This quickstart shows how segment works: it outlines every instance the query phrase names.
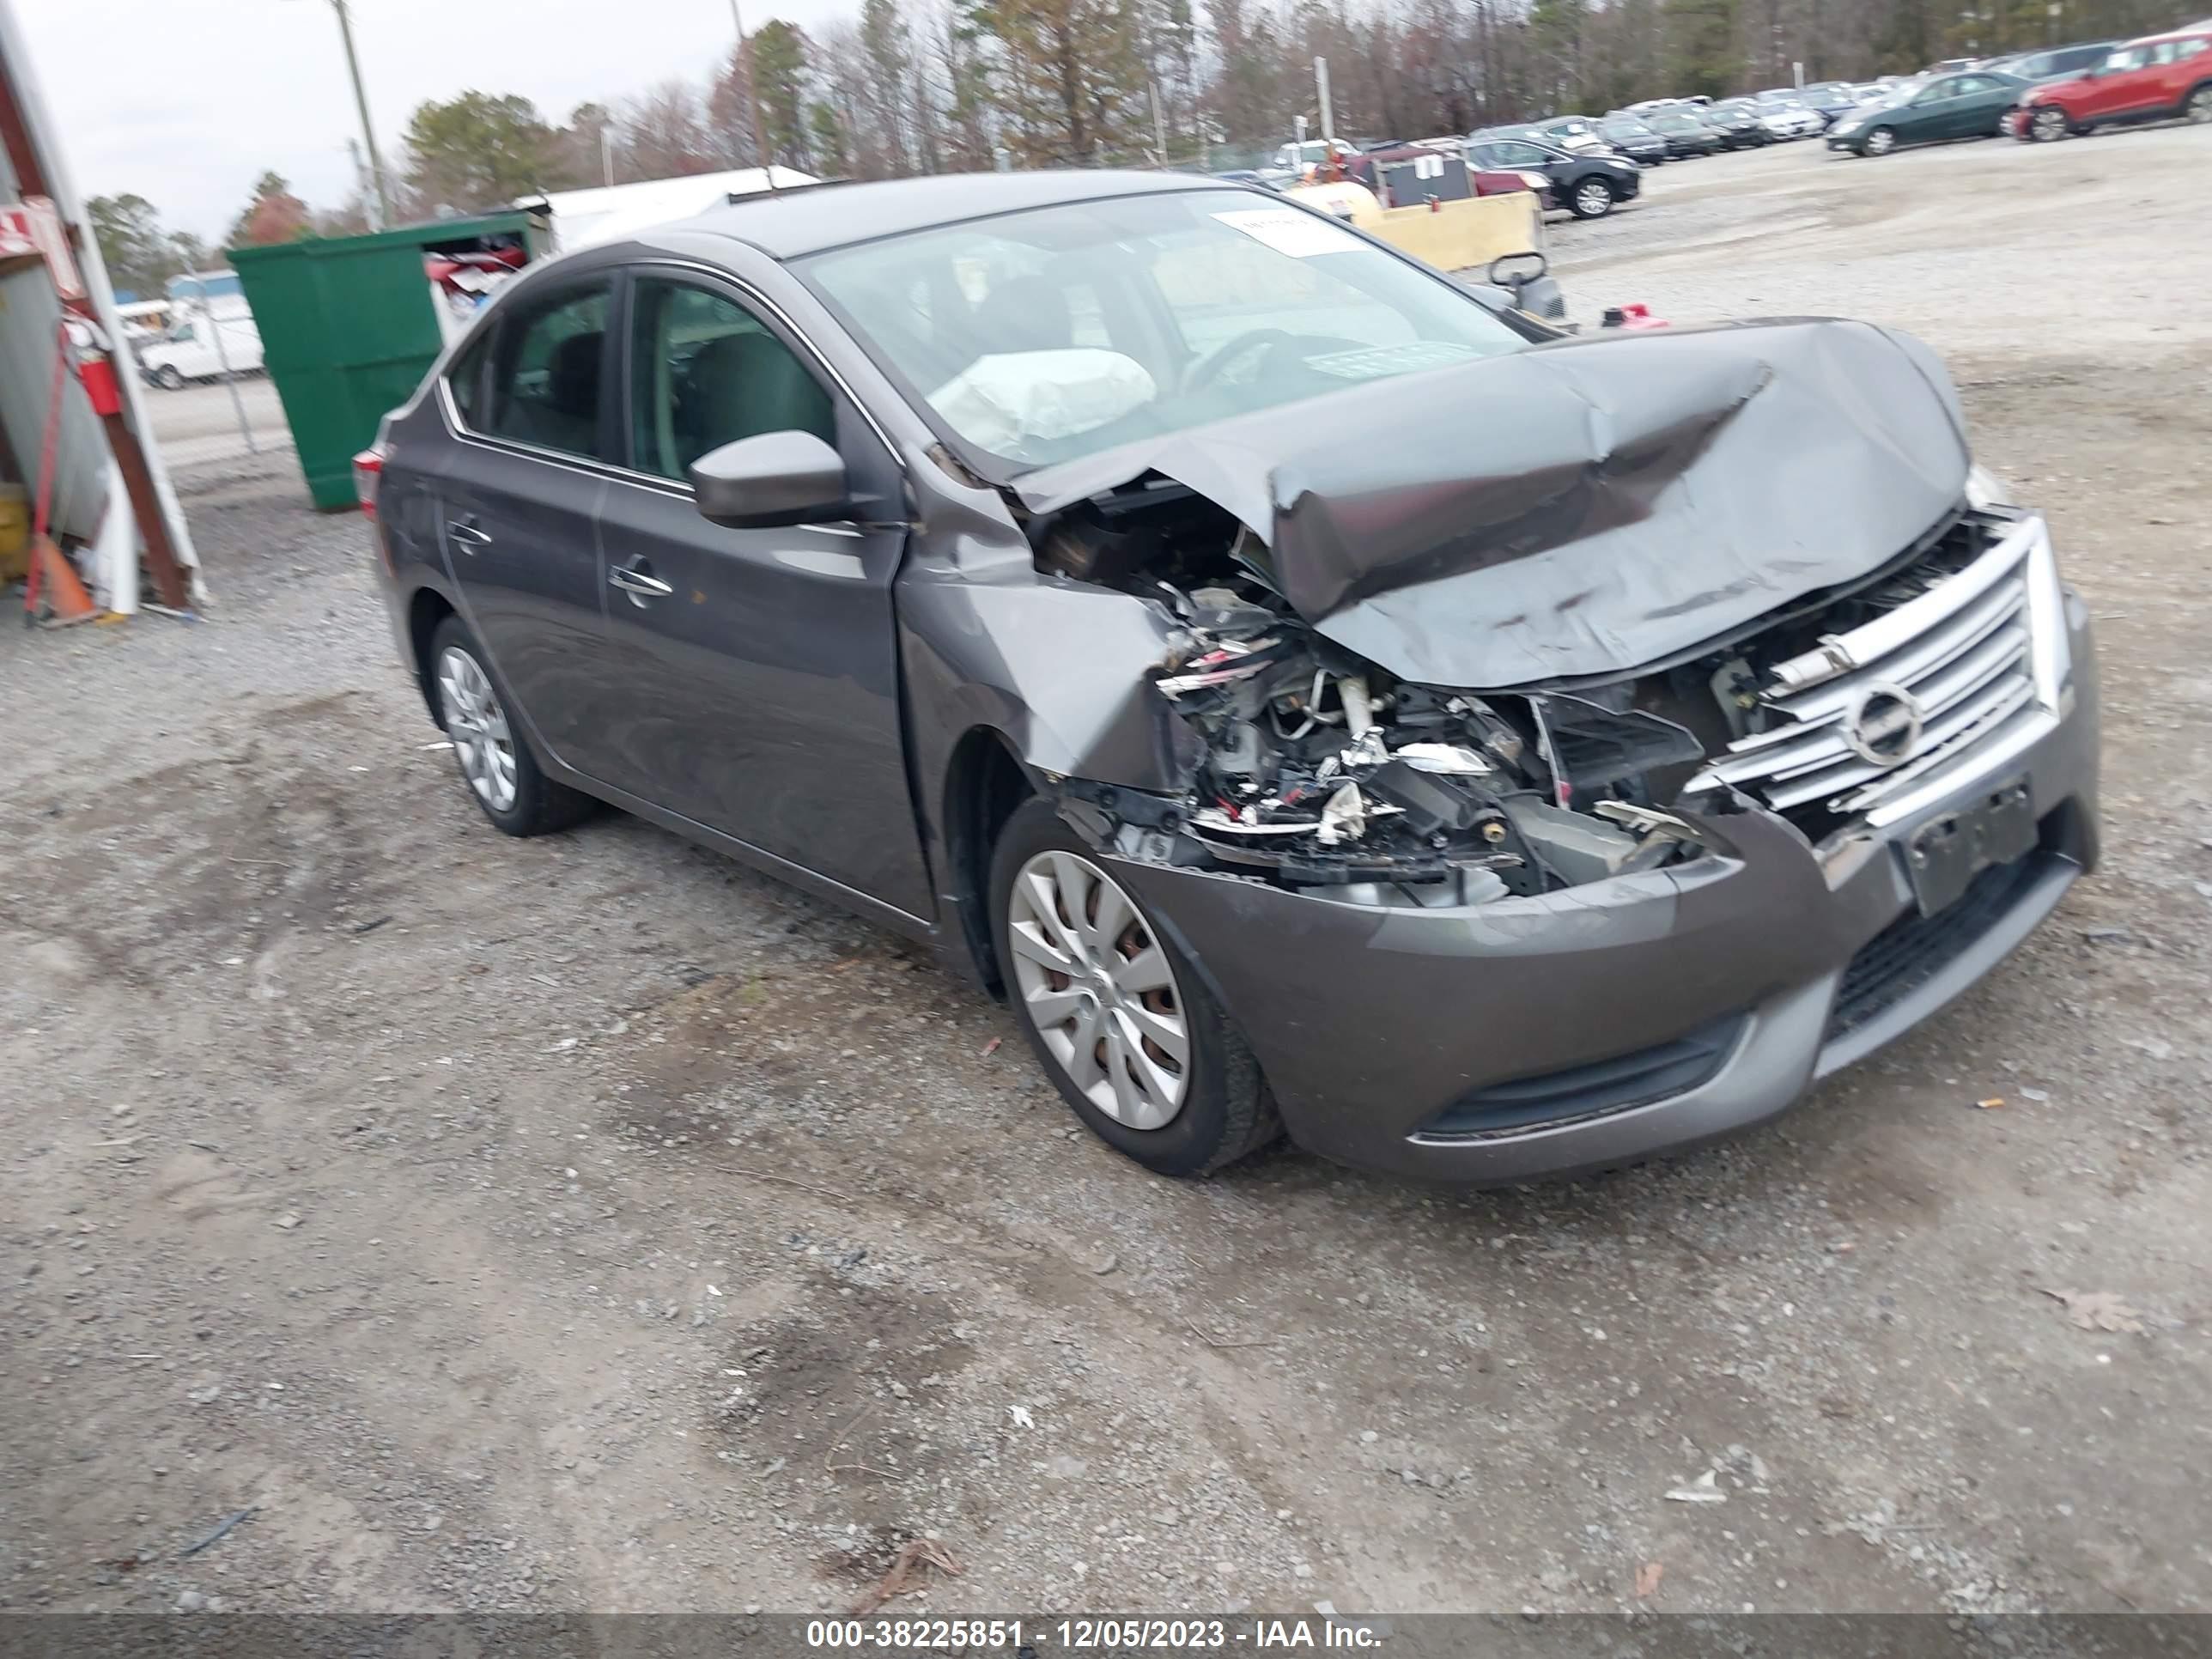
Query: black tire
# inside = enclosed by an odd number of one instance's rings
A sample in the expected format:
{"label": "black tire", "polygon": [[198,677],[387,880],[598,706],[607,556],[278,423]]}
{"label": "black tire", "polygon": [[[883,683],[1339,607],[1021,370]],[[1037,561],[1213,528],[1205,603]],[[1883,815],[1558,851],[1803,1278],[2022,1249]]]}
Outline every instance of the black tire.
{"label": "black tire", "polygon": [[1577,181],[1569,194],[1568,205],[1570,212],[1579,220],[1601,218],[1611,212],[1617,198],[1610,184],[1601,178],[1589,177]]}
{"label": "black tire", "polygon": [[173,392],[183,389],[186,381],[179,370],[173,363],[160,366],[153,376],[155,384],[161,389]]}
{"label": "black tire", "polygon": [[994,846],[989,879],[990,925],[1013,1013],[1034,1057],[1080,1121],[1103,1142],[1158,1174],[1182,1178],[1209,1175],[1265,1146],[1280,1136],[1280,1123],[1256,1063],[1233,1024],[1173,939],[1155,924],[1135,894],[1126,893],[1143,933],[1164,953],[1173,970],[1173,995],[1187,1029],[1190,1049],[1182,1103],[1176,1115],[1160,1127],[1144,1130],[1126,1126],[1099,1109],[1079,1090],[1024,1007],[1012,960],[1010,921],[1015,881],[1029,861],[1043,852],[1067,852],[1095,865],[1097,855],[1061,820],[1050,802],[1033,796],[1011,814]]}
{"label": "black tire", "polygon": [[2064,111],[2055,105],[2037,106],[2030,114],[2027,122],[2027,136],[2033,143],[2053,143],[2072,135],[2074,129]]}
{"label": "black tire", "polygon": [[1879,157],[1892,153],[1896,146],[1897,136],[1893,129],[1886,125],[1874,127],[1865,136],[1859,146],[1859,154],[1863,157]]}
{"label": "black tire", "polygon": [[2212,124],[2212,82],[2208,82],[2194,88],[2184,101],[2181,112],[2191,124],[2201,125]]}
{"label": "black tire", "polygon": [[458,653],[474,665],[510,735],[514,777],[512,802],[497,805],[470,777],[459,741],[455,748],[457,767],[470,796],[495,828],[511,836],[529,837],[567,829],[590,814],[597,805],[594,799],[545,777],[520,724],[508,711],[512,702],[479,645],[457,616],[447,616],[436,628],[430,645],[428,675],[441,727],[453,732],[455,720],[444,674],[448,653]]}

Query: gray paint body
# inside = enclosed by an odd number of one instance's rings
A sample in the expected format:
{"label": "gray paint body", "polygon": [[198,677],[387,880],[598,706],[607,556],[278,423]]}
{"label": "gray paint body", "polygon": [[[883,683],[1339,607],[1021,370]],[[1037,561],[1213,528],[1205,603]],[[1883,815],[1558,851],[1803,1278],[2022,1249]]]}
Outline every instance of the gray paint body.
{"label": "gray paint body", "polygon": [[[780,257],[946,218],[1128,191],[1218,186],[1153,176],[1025,175],[800,193],[569,257],[509,287],[481,329],[555,285],[611,279],[647,266],[747,302],[809,359],[838,404],[838,447],[854,483],[851,519],[836,525],[738,530],[708,524],[683,483],[461,433],[434,374],[386,427],[392,449],[378,506],[392,569],[385,593],[404,659],[415,662],[414,607],[434,593],[469,623],[549,775],[935,945],[955,968],[978,979],[947,794],[957,750],[979,732],[1004,744],[1042,788],[1069,776],[1173,797],[1195,762],[1194,735],[1146,682],[1175,627],[1153,602],[1039,574],[1006,496],[976,479]],[[1455,911],[1371,908],[1122,856],[1114,861],[1246,1031],[1295,1139],[1340,1160],[1457,1182],[1501,1182],[1625,1162],[1725,1133],[1784,1109],[1813,1079],[1922,1019],[2010,950],[2094,856],[2094,659],[2075,605],[2075,710],[2026,760],[2039,816],[2065,825],[2032,893],[1948,971],[1840,1047],[1822,1036],[1838,980],[1853,952],[1911,904],[1894,843],[1910,823],[1818,854],[1793,828],[1755,811],[1713,822],[1729,851],[1668,870]],[[1691,464],[1732,442],[1778,456],[1790,434],[1744,437],[1767,383],[1706,346],[1653,351],[1621,341],[1551,369],[1550,489],[1591,525],[1637,522],[1625,452],[1660,455],[1652,502],[1674,493],[1643,554],[1686,548],[1723,475]],[[1419,635],[1392,600],[1460,583],[1466,630],[1485,629],[1468,583],[1411,532],[1395,539],[1403,584],[1338,562],[1337,636],[1409,678],[1498,685],[1662,655],[1662,589],[1638,587],[1654,646],[1630,615],[1527,633],[1503,673],[1442,673],[1425,652],[1472,670],[1482,641]],[[1718,1075],[1688,1094],[1592,1121],[1446,1146],[1419,1139],[1418,1127],[1469,1088],[1638,1049],[1729,1012],[1750,1017]],[[1213,428],[1038,483],[1031,500],[1072,500],[1156,468],[1181,478],[1278,532],[1284,507],[1310,549],[1363,547],[1339,462],[1280,453]],[[1880,362],[1912,453],[1897,449],[1895,520],[1830,547],[1824,578],[1891,557],[1955,497],[1966,457],[1946,380],[1917,343],[1849,325],[1802,325],[1767,336],[1774,349]],[[1571,410],[1574,384],[1624,348],[1657,364],[1706,364],[1610,436]],[[1381,520],[1414,531],[1442,522],[1406,508],[1451,481],[1444,444],[1378,483]],[[1852,488],[1879,482],[1880,408],[1845,410]],[[676,592],[637,609],[606,578],[643,559]],[[1396,390],[1419,408],[1433,374],[1365,390],[1379,406]],[[1553,347],[1479,366],[1524,381],[1523,361],[1570,356]],[[1569,521],[1529,556],[1581,556]],[[627,373],[621,326],[610,327],[603,372]]]}

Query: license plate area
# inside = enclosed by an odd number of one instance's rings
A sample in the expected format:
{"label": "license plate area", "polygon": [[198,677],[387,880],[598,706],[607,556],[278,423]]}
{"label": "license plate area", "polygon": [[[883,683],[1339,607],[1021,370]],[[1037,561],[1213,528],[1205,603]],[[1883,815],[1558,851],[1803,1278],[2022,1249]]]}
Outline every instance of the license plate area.
{"label": "license plate area", "polygon": [[1921,915],[1931,917],[1956,901],[1980,871],[2011,862],[2033,850],[2039,836],[2026,778],[2017,777],[1981,792],[1967,803],[1916,829],[1905,843],[1905,866]]}

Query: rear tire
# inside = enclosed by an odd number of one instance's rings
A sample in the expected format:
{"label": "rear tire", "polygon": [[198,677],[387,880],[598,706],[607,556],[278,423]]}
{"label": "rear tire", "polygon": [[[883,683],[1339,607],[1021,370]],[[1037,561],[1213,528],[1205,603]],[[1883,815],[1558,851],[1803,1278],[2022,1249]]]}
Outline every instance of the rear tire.
{"label": "rear tire", "polygon": [[437,697],[439,722],[453,743],[456,762],[471,795],[494,826],[510,836],[528,837],[567,829],[589,814],[596,805],[592,798],[546,778],[507,706],[504,692],[491,672],[488,658],[457,616],[447,616],[434,630],[430,650],[430,679]]}
{"label": "rear tire", "polygon": [[[992,935],[1012,1009],[1036,1061],[1082,1122],[1106,1144],[1157,1173],[1180,1177],[1208,1175],[1263,1147],[1280,1135],[1280,1125],[1255,1060],[1194,966],[1094,852],[1060,818],[1051,802],[1033,796],[1009,816],[994,848],[988,884]],[[1144,963],[1157,951],[1161,966],[1128,1012],[1140,1020],[1149,1014],[1180,1024],[1184,1049],[1181,1060],[1145,1036],[1142,1051],[1124,1060],[1103,1032],[1142,1030],[1110,1005],[1113,994],[1090,992],[1121,963]],[[1101,1105],[1094,1092],[1128,1116],[1126,1100],[1158,1109],[1159,1103],[1118,1086],[1112,1068],[1117,1064],[1167,1077],[1176,1094],[1170,1115],[1154,1127],[1133,1127]],[[1078,969],[1065,975],[1045,964],[1038,942]],[[1118,927],[1105,921],[1109,903],[1127,906],[1127,919]],[[1088,1083],[1079,1084],[1069,1066],[1087,1062]],[[1062,933],[1077,942],[1073,953],[1054,936]],[[1088,1012],[1070,1002],[1071,990],[1086,1003]]]}
{"label": "rear tire", "polygon": [[2209,82],[2194,89],[2185,101],[2184,112],[2188,120],[2196,125],[2212,125],[2212,82]]}

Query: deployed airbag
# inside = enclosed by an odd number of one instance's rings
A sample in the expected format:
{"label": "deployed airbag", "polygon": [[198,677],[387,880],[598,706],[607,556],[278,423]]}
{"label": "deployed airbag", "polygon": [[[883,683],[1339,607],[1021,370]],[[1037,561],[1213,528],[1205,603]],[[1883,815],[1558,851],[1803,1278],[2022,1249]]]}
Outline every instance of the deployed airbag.
{"label": "deployed airbag", "polygon": [[929,397],[932,406],[969,441],[1002,453],[1019,453],[1024,441],[1061,440],[1108,423],[1153,400],[1158,389],[1150,373],[1133,358],[1117,351],[1092,348],[1061,348],[982,356]]}

